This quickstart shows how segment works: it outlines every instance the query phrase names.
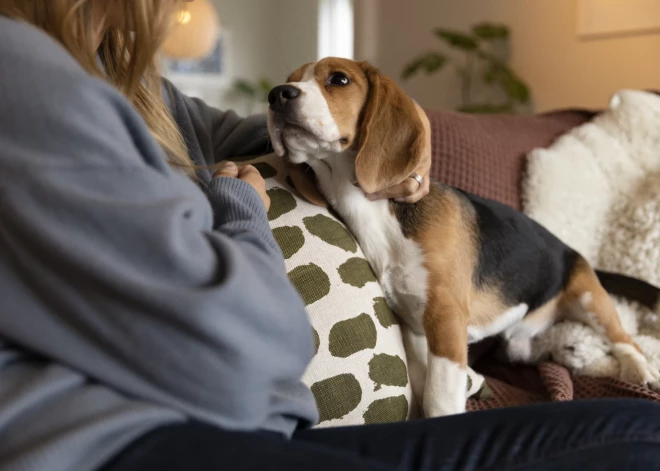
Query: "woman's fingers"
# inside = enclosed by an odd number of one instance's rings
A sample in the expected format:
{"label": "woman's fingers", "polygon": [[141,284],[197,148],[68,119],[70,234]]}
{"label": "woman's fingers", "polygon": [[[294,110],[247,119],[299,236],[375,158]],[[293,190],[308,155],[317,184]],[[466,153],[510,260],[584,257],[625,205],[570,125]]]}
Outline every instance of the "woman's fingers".
{"label": "woman's fingers", "polygon": [[237,178],[239,173],[239,169],[234,162],[227,161],[221,164],[220,168],[213,173],[213,178],[220,177]]}

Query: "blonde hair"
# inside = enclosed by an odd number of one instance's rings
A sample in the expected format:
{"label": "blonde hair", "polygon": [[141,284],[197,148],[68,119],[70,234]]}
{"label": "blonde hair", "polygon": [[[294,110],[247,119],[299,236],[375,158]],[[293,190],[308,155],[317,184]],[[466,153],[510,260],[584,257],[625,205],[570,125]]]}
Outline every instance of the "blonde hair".
{"label": "blonde hair", "polygon": [[[166,152],[171,165],[184,168],[190,175],[194,175],[194,166],[189,156],[182,136],[161,94],[161,80],[157,54],[173,22],[175,12],[181,0],[0,0],[0,13],[31,24],[43,30],[63,45],[88,73],[106,80],[116,87],[134,106],[146,122],[153,136]],[[118,18],[110,18],[111,6],[123,14]],[[99,47],[98,36],[103,34]]]}

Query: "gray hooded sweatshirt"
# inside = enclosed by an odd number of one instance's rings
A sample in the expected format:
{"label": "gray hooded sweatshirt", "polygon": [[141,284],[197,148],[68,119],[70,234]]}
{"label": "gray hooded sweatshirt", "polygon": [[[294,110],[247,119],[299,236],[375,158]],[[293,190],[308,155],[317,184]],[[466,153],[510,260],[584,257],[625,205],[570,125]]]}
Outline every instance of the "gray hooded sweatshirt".
{"label": "gray hooded sweatshirt", "polygon": [[[96,469],[133,440],[159,426],[193,419],[227,429],[275,431],[287,435],[318,420],[313,396],[300,379],[313,353],[312,333],[303,304],[286,275],[282,256],[270,230],[263,204],[254,189],[238,179],[212,178],[207,170],[200,170],[198,183],[172,169],[138,113],[112,86],[88,75],[59,44],[35,28],[0,16],[0,471],[84,471]],[[267,139],[264,116],[240,120],[234,113],[222,113],[183,95],[166,83],[166,95],[195,163],[202,165],[237,156],[265,152]]]}

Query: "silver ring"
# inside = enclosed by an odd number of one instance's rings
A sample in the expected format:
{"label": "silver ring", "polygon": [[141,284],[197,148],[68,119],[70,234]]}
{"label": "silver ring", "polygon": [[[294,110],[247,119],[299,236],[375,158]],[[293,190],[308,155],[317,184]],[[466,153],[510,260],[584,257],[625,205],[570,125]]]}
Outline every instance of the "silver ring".
{"label": "silver ring", "polygon": [[417,173],[415,172],[408,177],[413,179],[416,180],[419,184],[420,189],[423,183],[423,177]]}

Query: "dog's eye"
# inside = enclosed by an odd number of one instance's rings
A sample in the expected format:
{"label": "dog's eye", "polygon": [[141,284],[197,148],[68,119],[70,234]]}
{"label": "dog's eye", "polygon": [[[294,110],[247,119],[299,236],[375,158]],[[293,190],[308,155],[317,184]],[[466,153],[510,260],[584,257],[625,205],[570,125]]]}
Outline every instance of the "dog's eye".
{"label": "dog's eye", "polygon": [[335,73],[330,76],[327,82],[327,86],[345,86],[349,84],[350,84],[350,80],[345,74],[341,73]]}

